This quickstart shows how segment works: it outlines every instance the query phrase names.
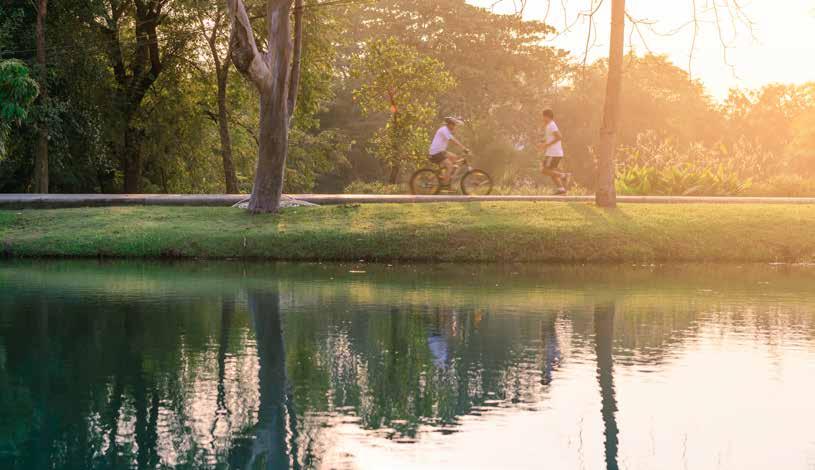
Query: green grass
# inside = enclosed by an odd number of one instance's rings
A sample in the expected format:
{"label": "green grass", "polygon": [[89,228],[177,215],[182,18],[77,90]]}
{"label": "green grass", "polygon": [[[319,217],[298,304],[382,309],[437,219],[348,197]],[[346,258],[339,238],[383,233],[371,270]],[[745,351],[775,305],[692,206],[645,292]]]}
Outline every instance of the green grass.
{"label": "green grass", "polygon": [[142,257],[257,258],[281,260],[456,261],[634,262],[651,261],[815,261],[815,205],[625,205],[615,210],[604,210],[588,204],[494,202],[488,203],[334,206],[288,209],[277,215],[252,216],[241,210],[228,208],[134,207],[9,211],[0,211],[0,251],[14,257]]}

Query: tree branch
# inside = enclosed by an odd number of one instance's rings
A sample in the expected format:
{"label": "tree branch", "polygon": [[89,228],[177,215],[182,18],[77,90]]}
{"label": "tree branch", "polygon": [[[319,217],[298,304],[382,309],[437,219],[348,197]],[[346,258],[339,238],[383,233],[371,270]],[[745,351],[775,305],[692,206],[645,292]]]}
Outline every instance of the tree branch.
{"label": "tree branch", "polygon": [[291,70],[288,99],[289,127],[293,121],[293,118],[296,105],[301,73],[301,66],[303,42],[303,20],[304,0],[295,0],[294,17],[295,24],[294,27],[294,46]]}
{"label": "tree branch", "polygon": [[251,24],[243,0],[226,0],[227,6],[232,24],[230,41],[232,48],[232,61],[238,70],[255,84],[258,89],[262,90],[269,86],[271,73],[270,68],[259,51]]}

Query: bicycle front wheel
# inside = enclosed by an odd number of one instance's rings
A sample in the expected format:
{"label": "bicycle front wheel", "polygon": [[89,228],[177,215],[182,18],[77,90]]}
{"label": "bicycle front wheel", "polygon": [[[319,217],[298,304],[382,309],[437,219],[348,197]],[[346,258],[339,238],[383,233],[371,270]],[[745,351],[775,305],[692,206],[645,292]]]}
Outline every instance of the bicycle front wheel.
{"label": "bicycle front wheel", "polygon": [[441,184],[437,172],[430,169],[421,169],[414,173],[411,179],[410,185],[412,194],[417,195],[436,195],[440,190]]}
{"label": "bicycle front wheel", "polygon": [[464,195],[468,195],[481,196],[488,195],[492,192],[493,185],[491,177],[485,172],[481,170],[473,170],[464,175],[461,181],[461,190]]}

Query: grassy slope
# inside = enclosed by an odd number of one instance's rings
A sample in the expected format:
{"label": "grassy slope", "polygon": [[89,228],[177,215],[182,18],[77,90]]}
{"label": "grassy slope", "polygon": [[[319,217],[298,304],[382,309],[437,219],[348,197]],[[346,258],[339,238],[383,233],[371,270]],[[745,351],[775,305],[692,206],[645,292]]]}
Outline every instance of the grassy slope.
{"label": "grassy slope", "polygon": [[815,259],[815,205],[627,205],[609,212],[588,204],[536,203],[471,203],[463,204],[370,205],[301,208],[285,210],[281,215],[251,216],[240,210],[225,208],[184,208],[144,207],[9,211],[0,211],[0,250],[15,256],[83,256],[150,257],[173,256],[220,258],[246,257],[294,260],[332,260],[515,261],[796,261]]}

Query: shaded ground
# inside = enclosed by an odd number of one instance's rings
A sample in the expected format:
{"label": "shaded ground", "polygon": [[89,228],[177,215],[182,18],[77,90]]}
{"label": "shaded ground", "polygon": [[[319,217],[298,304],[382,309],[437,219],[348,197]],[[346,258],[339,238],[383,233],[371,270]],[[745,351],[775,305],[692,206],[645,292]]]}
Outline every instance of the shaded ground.
{"label": "shaded ground", "polygon": [[127,207],[13,211],[0,211],[0,249],[7,256],[257,258],[281,260],[410,261],[532,261],[559,262],[610,261],[805,261],[815,260],[815,205],[724,205],[694,204],[672,205],[650,204],[623,205],[617,210],[604,210],[587,203],[484,202],[453,204],[389,204],[291,208],[278,215],[252,216],[238,209],[194,207]]}

